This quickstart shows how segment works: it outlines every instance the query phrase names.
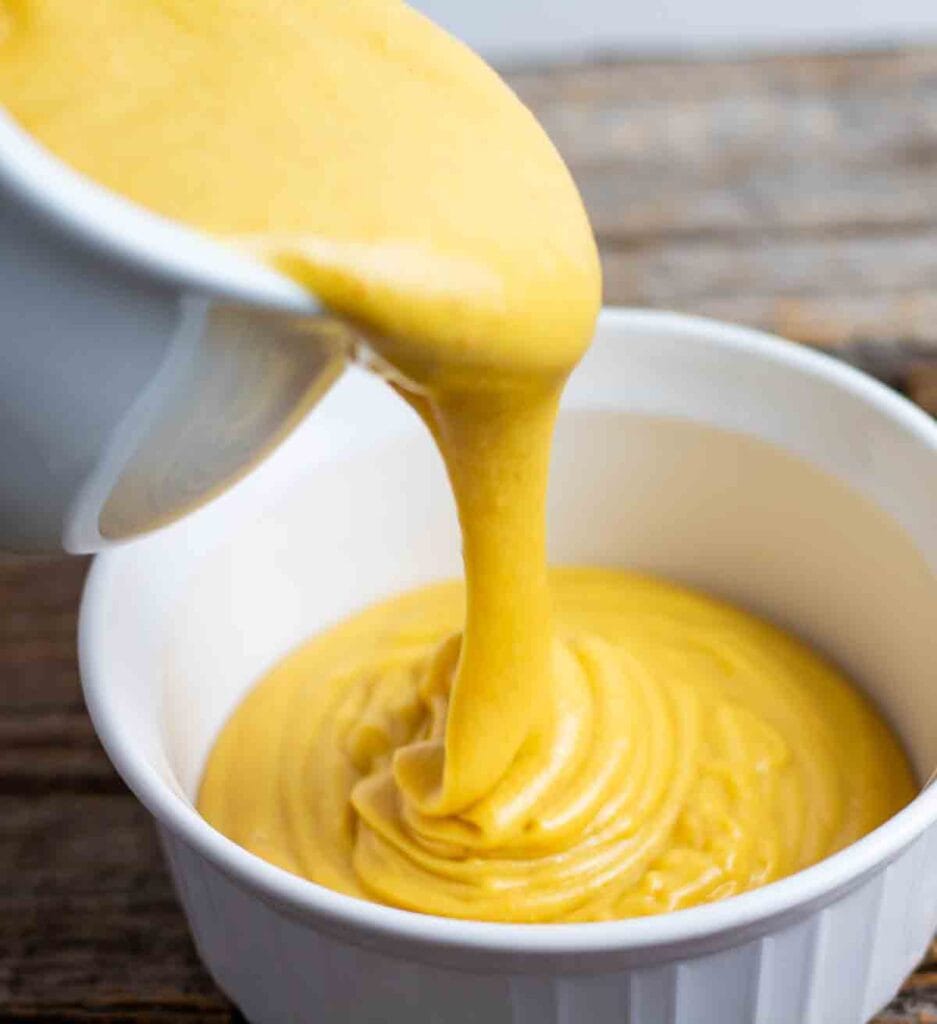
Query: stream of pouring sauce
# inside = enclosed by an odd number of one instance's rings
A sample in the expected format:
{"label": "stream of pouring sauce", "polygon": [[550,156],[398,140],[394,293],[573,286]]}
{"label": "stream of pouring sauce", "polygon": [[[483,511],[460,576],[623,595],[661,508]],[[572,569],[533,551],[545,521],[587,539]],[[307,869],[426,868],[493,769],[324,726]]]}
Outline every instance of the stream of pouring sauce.
{"label": "stream of pouring sauce", "polygon": [[898,745],[868,706],[835,672],[793,640],[742,613],[660,583],[595,569],[547,573],[544,507],[551,436],[563,383],[589,344],[600,300],[600,267],[585,211],[566,168],[532,115],[483,62],[412,9],[391,0],[0,0],[0,101],[47,147],[96,181],[162,214],[245,246],[302,283],[363,331],[437,441],[455,494],[463,538],[466,591],[450,584],[403,596],[340,625],[274,670],[228,722],[208,763],[198,807],[216,827],[267,859],[339,890],[426,912],[496,920],[589,920],[661,911],[739,892],[810,864],[878,825],[913,794],[910,772]]}

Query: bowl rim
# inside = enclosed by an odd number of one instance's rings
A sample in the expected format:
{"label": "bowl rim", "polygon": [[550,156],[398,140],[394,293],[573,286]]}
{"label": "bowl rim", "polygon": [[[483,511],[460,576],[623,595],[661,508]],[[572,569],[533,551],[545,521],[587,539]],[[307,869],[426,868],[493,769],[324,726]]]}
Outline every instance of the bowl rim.
{"label": "bowl rim", "polygon": [[0,104],[0,196],[11,199],[18,208],[60,235],[63,247],[77,244],[90,252],[111,260],[118,272],[130,269],[182,291],[193,291],[292,314],[313,315],[323,311],[313,296],[297,283],[202,232],[159,215],[102,186],[68,165],[26,132]]}
{"label": "bowl rim", "polygon": [[[607,922],[527,924],[469,921],[422,914],[373,903],[339,893],[267,863],[213,829],[180,793],[164,781],[123,736],[120,719],[107,697],[109,623],[104,614],[106,596],[123,554],[119,548],[97,556],[85,582],[79,618],[79,658],[84,697],[100,740],[118,772],[140,801],[163,826],[230,878],[268,902],[287,908],[300,918],[339,925],[376,940],[403,940],[422,946],[530,956],[624,953],[703,940],[759,925],[828,901],[895,857],[937,820],[937,784],[924,789],[903,809],[864,838],[803,871],[726,900],[656,916]],[[729,353],[742,351],[822,380],[877,408],[937,456],[937,423],[909,401],[866,374],[830,356],[755,330],[700,317],[657,311],[604,307],[597,327],[625,333],[648,330],[706,344]]]}

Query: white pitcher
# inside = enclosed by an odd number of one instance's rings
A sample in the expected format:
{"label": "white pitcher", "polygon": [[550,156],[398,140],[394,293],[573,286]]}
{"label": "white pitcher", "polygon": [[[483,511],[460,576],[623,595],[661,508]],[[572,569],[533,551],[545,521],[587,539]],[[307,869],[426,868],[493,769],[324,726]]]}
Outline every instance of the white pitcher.
{"label": "white pitcher", "polygon": [[94,551],[168,523],[225,489],[282,440],[342,369],[348,334],[298,285],[203,235],[152,214],[84,179],[45,151],[0,111],[0,549]]}

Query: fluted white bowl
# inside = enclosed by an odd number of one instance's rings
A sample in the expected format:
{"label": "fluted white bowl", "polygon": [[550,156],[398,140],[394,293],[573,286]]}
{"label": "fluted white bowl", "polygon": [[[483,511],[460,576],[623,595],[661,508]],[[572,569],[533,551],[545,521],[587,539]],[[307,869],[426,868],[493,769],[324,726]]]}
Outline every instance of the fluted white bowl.
{"label": "fluted white bowl", "polygon": [[[261,472],[218,503],[144,541],[97,557],[81,607],[80,648],[85,697],[100,736],[119,772],[154,816],[199,953],[218,984],[255,1024],[414,1024],[861,1024],[888,1000],[922,952],[937,923],[937,787],[930,787],[876,832],[810,869],[739,898],[656,918],[592,924],[527,926],[455,921],[398,911],[334,893],[262,862],[212,829],[192,806],[205,757],[225,718],[262,671],[311,633],[381,595],[459,570],[458,537],[440,462],[412,415],[377,380],[350,371]],[[831,359],[749,330],[677,315],[607,310],[600,321],[595,345],[570,383],[557,434],[550,502],[550,544],[555,561],[630,565],[708,588],[790,627],[839,661],[867,691],[900,733],[922,782],[937,764],[937,427],[926,415],[875,381]]]}

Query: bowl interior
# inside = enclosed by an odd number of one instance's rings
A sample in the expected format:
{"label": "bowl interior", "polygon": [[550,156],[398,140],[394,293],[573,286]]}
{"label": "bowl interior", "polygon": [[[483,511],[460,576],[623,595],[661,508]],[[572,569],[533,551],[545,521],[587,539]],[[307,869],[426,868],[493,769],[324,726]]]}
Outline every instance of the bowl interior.
{"label": "bowl interior", "polygon": [[[596,344],[570,384],[557,432],[549,507],[551,556],[555,562],[607,564],[639,568],[708,589],[788,627],[838,661],[880,706],[903,738],[922,781],[937,763],[937,629],[936,429],[924,416],[868,381],[808,353],[704,321],[640,314],[605,314]],[[94,684],[126,741],[178,793],[193,800],[207,752],[226,717],[263,670],[306,637],[372,600],[424,581],[458,574],[461,564],[455,519],[442,465],[414,416],[378,381],[354,370],[332,391],[304,425],[253,479],[192,519],[103,558],[95,605],[86,613],[107,624],[105,671]]]}

